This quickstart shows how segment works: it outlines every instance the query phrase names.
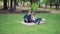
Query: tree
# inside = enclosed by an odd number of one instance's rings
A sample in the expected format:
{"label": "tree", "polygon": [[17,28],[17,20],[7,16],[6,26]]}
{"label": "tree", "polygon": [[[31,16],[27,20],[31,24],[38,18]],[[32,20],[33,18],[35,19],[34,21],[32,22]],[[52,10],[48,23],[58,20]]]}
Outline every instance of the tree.
{"label": "tree", "polygon": [[60,0],[49,0],[50,4],[50,8],[52,8],[52,6],[55,6],[55,9],[59,9]]}
{"label": "tree", "polygon": [[41,6],[41,1],[39,0],[39,9]]}
{"label": "tree", "polygon": [[4,7],[3,10],[8,9],[7,4],[7,0],[3,0],[4,5],[2,6]]}
{"label": "tree", "polygon": [[52,8],[52,5],[53,1],[52,0],[48,0],[50,1],[50,8]]}
{"label": "tree", "polygon": [[14,10],[16,10],[16,0],[14,0]]}
{"label": "tree", "polygon": [[12,2],[14,1],[10,0],[10,7],[11,11],[13,7]]}
{"label": "tree", "polygon": [[47,9],[47,5],[49,2],[49,0],[44,0],[45,6]]}
{"label": "tree", "polygon": [[33,6],[37,4],[37,1],[40,1],[38,0],[30,0],[31,6],[31,10],[32,10],[37,7],[36,5],[35,7]]}
{"label": "tree", "polygon": [[55,5],[56,3],[55,7],[56,5],[56,10],[59,9],[59,2],[60,0],[55,0]]}

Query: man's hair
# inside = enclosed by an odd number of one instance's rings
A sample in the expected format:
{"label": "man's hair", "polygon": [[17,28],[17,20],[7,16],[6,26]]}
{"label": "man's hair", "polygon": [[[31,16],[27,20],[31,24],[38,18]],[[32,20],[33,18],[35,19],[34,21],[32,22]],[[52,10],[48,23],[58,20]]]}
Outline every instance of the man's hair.
{"label": "man's hair", "polygon": [[31,14],[32,13],[35,11],[31,10]]}
{"label": "man's hair", "polygon": [[28,11],[27,13],[31,12],[32,13],[35,11]]}
{"label": "man's hair", "polygon": [[27,12],[27,13],[31,12],[31,13],[35,12],[32,10]]}

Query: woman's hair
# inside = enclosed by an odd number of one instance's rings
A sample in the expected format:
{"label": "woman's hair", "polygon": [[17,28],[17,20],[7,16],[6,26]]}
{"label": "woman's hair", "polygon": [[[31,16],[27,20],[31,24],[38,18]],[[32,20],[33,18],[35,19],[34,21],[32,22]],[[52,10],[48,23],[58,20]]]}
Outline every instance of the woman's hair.
{"label": "woman's hair", "polygon": [[33,11],[31,11],[31,14],[34,13],[33,15],[35,15],[35,12]]}

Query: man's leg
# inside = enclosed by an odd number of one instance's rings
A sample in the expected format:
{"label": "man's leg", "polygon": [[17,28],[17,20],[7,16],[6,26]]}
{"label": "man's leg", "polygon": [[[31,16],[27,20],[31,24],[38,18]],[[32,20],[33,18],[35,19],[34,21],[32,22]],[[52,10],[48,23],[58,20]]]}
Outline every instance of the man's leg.
{"label": "man's leg", "polygon": [[35,23],[39,24],[42,19],[43,18],[36,18],[35,21]]}

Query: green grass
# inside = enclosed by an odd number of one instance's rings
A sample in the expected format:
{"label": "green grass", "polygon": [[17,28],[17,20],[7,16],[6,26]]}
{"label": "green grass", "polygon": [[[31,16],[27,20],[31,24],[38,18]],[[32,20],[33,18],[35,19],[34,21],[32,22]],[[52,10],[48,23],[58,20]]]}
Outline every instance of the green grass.
{"label": "green grass", "polygon": [[0,14],[0,34],[60,34],[60,14],[54,14],[42,13],[44,14],[40,13],[42,14],[36,14],[36,17],[41,17],[46,19],[46,24],[34,25],[29,26],[20,24],[16,23],[20,21],[23,19],[24,14]]}

